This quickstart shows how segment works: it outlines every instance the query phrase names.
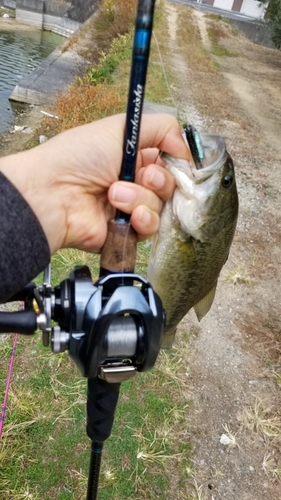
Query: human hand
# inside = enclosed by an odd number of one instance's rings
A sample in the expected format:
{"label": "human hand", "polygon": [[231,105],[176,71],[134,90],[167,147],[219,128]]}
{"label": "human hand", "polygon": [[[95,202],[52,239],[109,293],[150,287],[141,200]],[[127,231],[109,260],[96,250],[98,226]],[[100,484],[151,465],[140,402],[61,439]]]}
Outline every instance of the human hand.
{"label": "human hand", "polygon": [[190,154],[183,140],[179,125],[175,119],[169,115],[143,115],[139,144],[135,184],[118,180],[122,159],[125,115],[117,115],[69,130],[30,150],[0,159],[0,170],[11,181],[26,200],[36,215],[46,235],[52,253],[63,247],[73,247],[96,253],[100,251],[105,242],[107,234],[107,221],[113,217],[115,209],[131,214],[131,222],[140,239],[148,237],[158,230],[159,216],[163,203],[172,195],[175,185],[173,178],[169,172],[164,169],[158,156],[160,149],[175,157],[189,159]]}

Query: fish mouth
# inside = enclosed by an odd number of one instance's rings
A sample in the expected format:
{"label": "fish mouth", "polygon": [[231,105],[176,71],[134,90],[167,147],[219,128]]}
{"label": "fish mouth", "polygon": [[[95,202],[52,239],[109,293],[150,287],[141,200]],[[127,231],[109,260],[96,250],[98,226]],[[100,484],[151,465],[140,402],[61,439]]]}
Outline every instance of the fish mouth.
{"label": "fish mouth", "polygon": [[191,148],[184,131],[183,138],[187,146],[190,150],[192,156],[190,160],[175,158],[166,153],[161,153],[161,157],[164,162],[166,167],[172,174],[175,179],[177,187],[192,196],[195,187],[206,181],[210,184],[215,183],[218,175],[228,156],[224,140],[219,134],[205,133],[199,134],[197,133],[200,140],[200,162],[194,160],[194,148]]}
{"label": "fish mouth", "polygon": [[183,137],[190,150],[192,156],[193,164],[192,172],[194,177],[199,181],[207,178],[215,172],[221,165],[224,160],[227,153],[225,143],[222,137],[216,134],[204,133],[200,134],[191,124],[184,130]]}

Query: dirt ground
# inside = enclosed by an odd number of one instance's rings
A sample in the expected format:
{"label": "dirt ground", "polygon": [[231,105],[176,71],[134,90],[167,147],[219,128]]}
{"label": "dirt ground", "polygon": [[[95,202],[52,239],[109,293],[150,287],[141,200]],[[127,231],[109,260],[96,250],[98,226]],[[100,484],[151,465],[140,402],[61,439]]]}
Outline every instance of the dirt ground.
{"label": "dirt ground", "polygon": [[[280,388],[281,358],[280,255],[281,125],[281,52],[256,45],[239,35],[227,36],[222,40],[225,48],[236,53],[237,57],[214,57],[224,77],[219,89],[211,80],[201,83],[206,98],[201,97],[199,114],[194,87],[199,76],[190,74],[187,56],[177,42],[178,6],[167,4],[169,32],[170,62],[172,69],[177,75],[176,98],[177,104],[191,122],[201,130],[220,133],[224,138],[235,163],[240,203],[240,213],[237,231],[230,256],[220,278],[216,298],[210,313],[198,324],[192,311],[181,324],[181,330],[191,332],[191,358],[185,360],[189,370],[188,394],[193,406],[191,420],[195,495],[191,498],[217,500],[281,500],[281,494],[281,393]],[[210,18],[201,12],[192,12],[206,50],[210,52],[211,44],[207,29]],[[224,433],[228,444],[221,444],[221,437]],[[177,498],[190,498],[179,494]],[[220,107],[224,105],[223,117]]]}
{"label": "dirt ground", "polygon": [[[167,34],[171,69],[179,76],[173,89],[178,105],[187,117],[198,129],[222,134],[235,163],[240,202],[240,213],[237,231],[230,256],[220,278],[216,298],[210,313],[198,324],[193,312],[188,313],[179,330],[192,332],[190,336],[191,357],[183,360],[189,368],[185,395],[192,402],[191,427],[192,432],[194,483],[189,493],[175,489],[175,498],[184,499],[195,498],[199,500],[281,500],[281,336],[280,276],[281,170],[281,52],[255,45],[242,36],[229,36],[224,39],[224,46],[240,56],[217,58],[224,78],[219,90],[211,81],[206,82],[205,102],[201,102],[200,111],[192,91],[193,77],[189,72],[187,55],[178,43],[177,32],[179,8],[171,3],[166,5],[170,29]],[[30,138],[18,131],[2,139],[0,154],[21,150]],[[198,25],[203,43],[208,51],[212,48],[207,31],[209,17],[194,10],[194,22]],[[40,119],[40,109],[36,108],[19,118],[20,123],[36,128]],[[221,99],[226,97],[228,104],[223,115],[214,111],[221,108]],[[223,433],[227,443],[221,443]],[[209,108],[212,102],[212,114]]]}

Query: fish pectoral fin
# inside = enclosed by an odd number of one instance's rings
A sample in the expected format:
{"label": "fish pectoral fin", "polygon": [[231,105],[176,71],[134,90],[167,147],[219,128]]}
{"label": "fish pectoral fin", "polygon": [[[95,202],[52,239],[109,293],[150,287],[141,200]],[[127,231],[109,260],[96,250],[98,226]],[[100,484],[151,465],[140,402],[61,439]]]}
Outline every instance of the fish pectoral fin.
{"label": "fish pectoral fin", "polygon": [[151,246],[151,248],[149,258],[151,260],[155,257],[160,240],[158,232],[151,237],[150,236],[149,240],[148,240]]}
{"label": "fish pectoral fin", "polygon": [[211,307],[214,300],[215,294],[216,293],[217,281],[215,284],[210,290],[198,303],[193,306],[199,322],[202,318],[207,314]]}

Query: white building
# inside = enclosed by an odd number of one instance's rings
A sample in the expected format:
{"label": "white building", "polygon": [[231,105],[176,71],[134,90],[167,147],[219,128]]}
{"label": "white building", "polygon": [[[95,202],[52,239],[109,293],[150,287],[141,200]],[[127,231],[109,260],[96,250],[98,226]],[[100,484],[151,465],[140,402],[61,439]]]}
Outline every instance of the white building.
{"label": "white building", "polygon": [[203,3],[225,10],[237,12],[254,18],[263,18],[265,11],[265,5],[261,4],[259,0],[201,0],[197,0],[198,3]]}

